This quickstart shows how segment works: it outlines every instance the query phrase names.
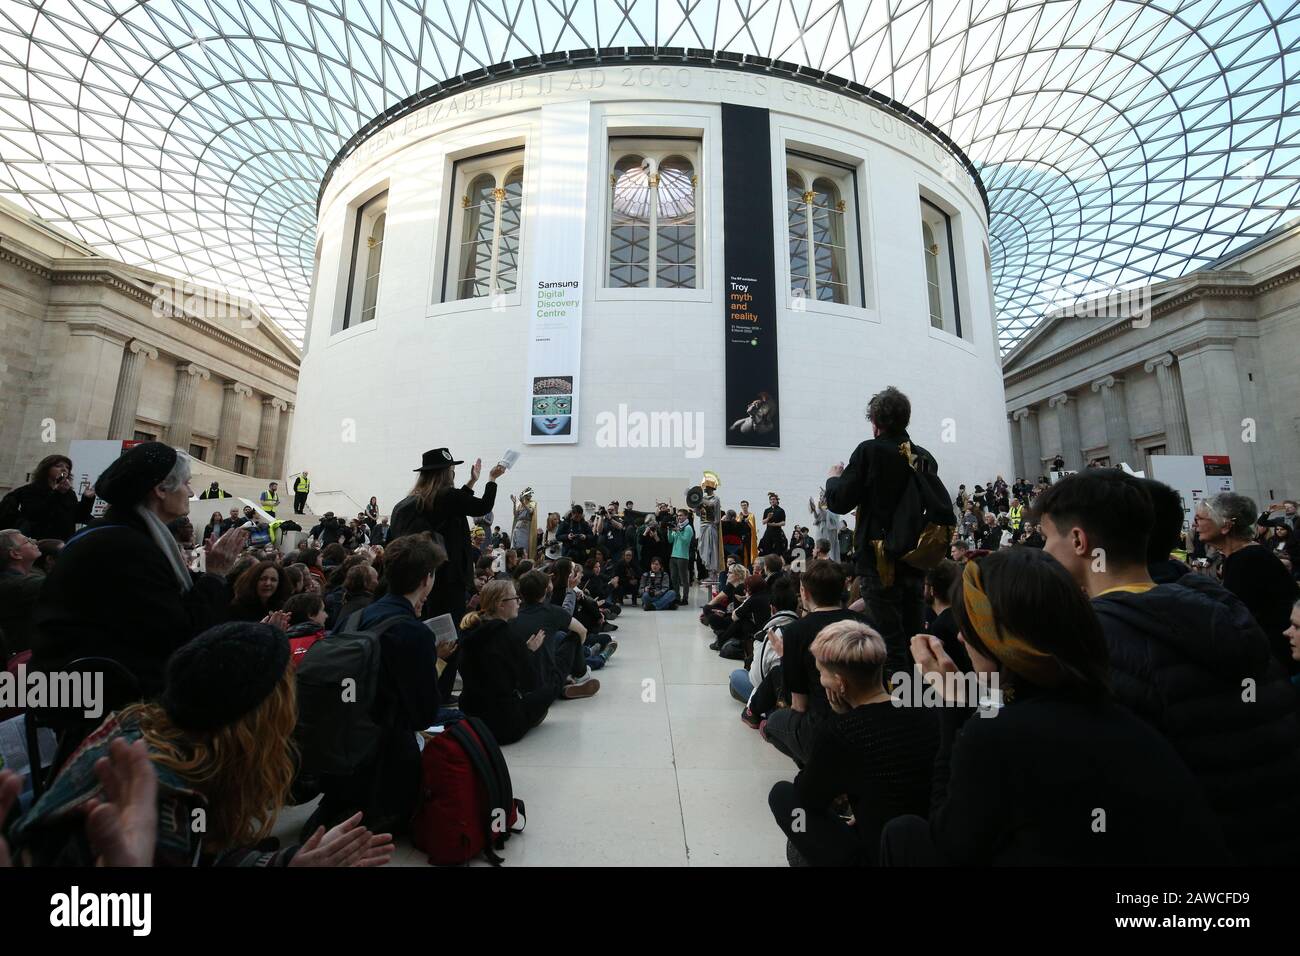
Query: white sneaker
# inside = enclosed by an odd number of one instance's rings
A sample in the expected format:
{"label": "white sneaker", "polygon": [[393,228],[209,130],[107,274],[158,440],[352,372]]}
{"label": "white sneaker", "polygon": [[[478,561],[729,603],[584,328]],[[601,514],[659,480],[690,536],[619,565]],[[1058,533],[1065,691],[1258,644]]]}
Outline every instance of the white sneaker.
{"label": "white sneaker", "polygon": [[582,685],[593,678],[593,673],[591,668],[588,664],[585,674],[579,678],[570,678],[570,685],[573,686]]}

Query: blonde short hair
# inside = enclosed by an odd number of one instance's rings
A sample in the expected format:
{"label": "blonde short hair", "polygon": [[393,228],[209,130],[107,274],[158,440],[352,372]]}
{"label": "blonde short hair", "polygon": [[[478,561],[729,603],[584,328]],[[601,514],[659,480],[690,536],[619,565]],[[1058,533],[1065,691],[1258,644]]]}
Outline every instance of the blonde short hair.
{"label": "blonde short hair", "polygon": [[812,643],[810,649],[819,666],[841,675],[864,683],[879,682],[887,656],[886,645],[881,635],[871,627],[857,620],[844,620],[830,624],[822,629]]}

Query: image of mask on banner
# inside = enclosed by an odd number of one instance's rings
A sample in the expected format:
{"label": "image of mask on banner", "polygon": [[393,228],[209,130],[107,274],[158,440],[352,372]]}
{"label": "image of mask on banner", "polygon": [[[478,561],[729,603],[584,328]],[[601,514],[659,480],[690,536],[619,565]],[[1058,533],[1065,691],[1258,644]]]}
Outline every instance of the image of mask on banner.
{"label": "image of mask on banner", "polygon": [[766,435],[774,430],[777,419],[777,402],[766,392],[760,392],[757,397],[746,405],[744,416],[731,423],[729,430],[738,432],[743,435]]}
{"label": "image of mask on banner", "polygon": [[572,430],[573,392],[573,380],[571,376],[534,377],[532,395],[532,435],[569,435]]}

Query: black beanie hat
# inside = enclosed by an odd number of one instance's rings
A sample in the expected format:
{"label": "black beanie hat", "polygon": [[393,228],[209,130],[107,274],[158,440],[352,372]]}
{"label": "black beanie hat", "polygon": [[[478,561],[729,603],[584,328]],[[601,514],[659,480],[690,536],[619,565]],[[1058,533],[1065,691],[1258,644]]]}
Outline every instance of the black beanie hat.
{"label": "black beanie hat", "polygon": [[289,662],[290,650],[287,638],[280,630],[262,623],[232,622],[212,627],[179,648],[168,661],[161,703],[173,723],[182,730],[211,731],[234,723],[260,705],[272,692],[282,677]]}
{"label": "black beanie hat", "polygon": [[175,465],[178,455],[176,450],[161,442],[145,442],[129,449],[103,471],[95,485],[96,495],[112,505],[126,507],[136,505],[145,499],[151,489],[164,480]]}

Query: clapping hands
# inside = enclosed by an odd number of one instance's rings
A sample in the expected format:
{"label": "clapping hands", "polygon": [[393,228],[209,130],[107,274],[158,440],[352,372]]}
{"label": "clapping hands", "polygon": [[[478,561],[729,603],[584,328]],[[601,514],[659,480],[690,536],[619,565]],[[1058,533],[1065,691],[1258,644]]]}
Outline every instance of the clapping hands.
{"label": "clapping hands", "polygon": [[360,824],[362,813],[358,812],[342,823],[327,831],[322,825],[297,852],[289,863],[290,867],[372,867],[383,866],[391,860],[394,850],[391,834],[374,834]]}

